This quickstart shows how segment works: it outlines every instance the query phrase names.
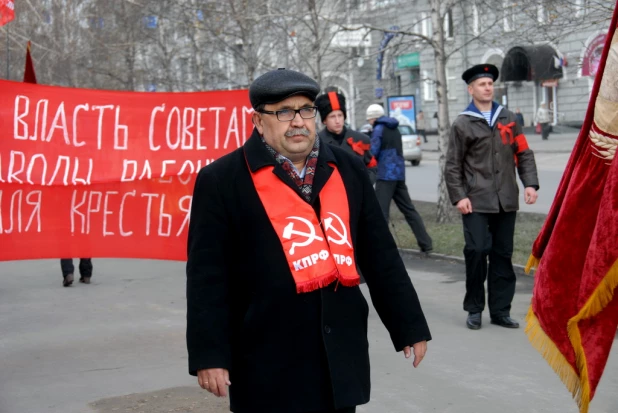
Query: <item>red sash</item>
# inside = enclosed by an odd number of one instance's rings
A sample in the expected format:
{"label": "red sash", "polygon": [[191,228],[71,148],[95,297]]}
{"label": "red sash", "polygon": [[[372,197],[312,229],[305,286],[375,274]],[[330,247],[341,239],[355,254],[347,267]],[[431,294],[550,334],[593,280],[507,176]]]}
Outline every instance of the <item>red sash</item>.
{"label": "red sash", "polygon": [[261,201],[280,240],[287,259],[291,273],[295,281],[298,293],[309,292],[328,285],[336,280],[345,286],[354,286],[360,284],[360,278],[356,270],[355,256],[351,238],[349,220],[349,209],[347,195],[342,179],[336,167],[320,194],[321,225],[313,208],[291,188],[280,180],[273,172],[274,167],[270,166],[251,173],[252,179]]}

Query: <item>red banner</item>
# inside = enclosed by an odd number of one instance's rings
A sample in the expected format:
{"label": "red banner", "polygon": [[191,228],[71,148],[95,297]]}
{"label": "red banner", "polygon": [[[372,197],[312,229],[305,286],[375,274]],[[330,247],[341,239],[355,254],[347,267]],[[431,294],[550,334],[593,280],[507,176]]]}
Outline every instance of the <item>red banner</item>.
{"label": "red banner", "polygon": [[14,20],[15,15],[14,12],[14,0],[0,0],[0,27]]}
{"label": "red banner", "polygon": [[253,129],[251,121],[252,110],[246,90],[191,93],[118,92],[54,87],[6,81],[0,81],[0,246],[0,261],[40,258],[81,257],[114,257],[186,260],[186,240],[194,177],[201,168],[227,153],[243,145]]}

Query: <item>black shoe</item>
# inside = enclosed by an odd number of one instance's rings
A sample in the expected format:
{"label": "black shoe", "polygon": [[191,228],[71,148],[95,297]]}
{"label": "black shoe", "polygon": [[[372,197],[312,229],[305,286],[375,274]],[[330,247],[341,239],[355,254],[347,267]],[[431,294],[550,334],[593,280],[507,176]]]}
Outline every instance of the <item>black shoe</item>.
{"label": "black shoe", "polygon": [[519,328],[519,323],[515,320],[508,316],[504,316],[502,317],[492,317],[491,320],[491,324],[493,324],[501,326],[507,328]]}
{"label": "black shoe", "polygon": [[74,278],[73,274],[67,274],[67,275],[63,277],[63,285],[64,287],[68,287],[73,283],[74,279]]}
{"label": "black shoe", "polygon": [[430,256],[433,252],[433,248],[431,248],[427,249],[421,250],[421,257],[426,258]]}
{"label": "black shoe", "polygon": [[81,282],[79,283],[90,284],[90,281],[91,277],[89,276],[81,276],[79,280]]}
{"label": "black shoe", "polygon": [[469,329],[476,330],[480,329],[482,324],[482,313],[469,313],[468,317],[467,318],[466,324]]}

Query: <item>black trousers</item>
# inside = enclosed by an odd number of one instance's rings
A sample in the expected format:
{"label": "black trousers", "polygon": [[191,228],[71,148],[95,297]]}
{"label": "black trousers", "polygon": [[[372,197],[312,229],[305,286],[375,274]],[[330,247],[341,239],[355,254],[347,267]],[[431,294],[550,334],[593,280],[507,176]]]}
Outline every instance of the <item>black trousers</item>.
{"label": "black trousers", "polygon": [[542,140],[547,140],[552,128],[551,124],[549,123],[541,123],[542,129]]}
{"label": "black trousers", "polygon": [[409,195],[408,189],[404,181],[395,181],[377,180],[375,189],[377,197],[382,210],[387,221],[389,220],[389,211],[391,200],[393,200],[398,208],[403,214],[415,237],[422,252],[427,252],[433,250],[432,240],[425,228],[422,218],[415,208]]}
{"label": "black trousers", "polygon": [[350,408],[346,408],[335,410],[326,410],[318,412],[311,412],[314,413],[355,413],[356,411],[356,407],[352,407]]}
{"label": "black trousers", "polygon": [[422,135],[425,143],[429,142],[428,141],[426,135],[426,131],[423,129],[418,129],[417,131],[419,135]]}
{"label": "black trousers", "polygon": [[[79,272],[81,276],[86,277],[91,277],[93,268],[92,262],[91,258],[80,258],[79,267]],[[73,259],[69,258],[60,260],[61,264],[61,268],[63,277],[69,274],[73,274],[75,270],[73,263]]]}
{"label": "black trousers", "polygon": [[[513,297],[515,292],[516,278],[512,265],[513,241],[516,216],[516,212],[506,212],[502,211],[498,213],[473,213],[462,215],[465,241],[464,253],[466,265],[466,292],[463,305],[464,310],[471,313],[483,312],[485,305],[485,292],[484,283],[487,278],[488,302],[490,316],[494,317],[509,316]],[[487,263],[489,257],[489,268]]]}

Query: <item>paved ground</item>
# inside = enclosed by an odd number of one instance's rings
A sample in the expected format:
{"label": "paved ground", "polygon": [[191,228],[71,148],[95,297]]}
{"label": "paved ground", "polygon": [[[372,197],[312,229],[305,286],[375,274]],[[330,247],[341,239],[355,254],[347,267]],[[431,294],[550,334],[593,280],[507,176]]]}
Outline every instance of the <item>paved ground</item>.
{"label": "paved ground", "polygon": [[[222,413],[227,411],[227,402],[198,389],[194,379],[186,373],[184,275],[183,263],[137,260],[94,260],[95,272],[92,286],[77,284],[70,288],[62,288],[58,261],[0,262],[0,413],[34,413],[189,412]],[[528,342],[522,330],[509,330],[490,325],[485,314],[484,329],[470,332],[464,325],[465,315],[461,309],[463,287],[463,266],[458,263],[418,258],[405,258],[410,275],[418,291],[434,337],[428,355],[419,369],[413,369],[410,362],[394,352],[386,331],[372,308],[369,321],[373,387],[371,404],[358,408],[359,413],[512,413],[527,412],[577,413],[577,409],[561,382]],[[618,409],[618,358],[612,354],[590,413],[615,413]],[[532,278],[520,277],[512,315],[521,320],[526,312],[531,294]],[[366,286],[361,287],[368,298]]]}

